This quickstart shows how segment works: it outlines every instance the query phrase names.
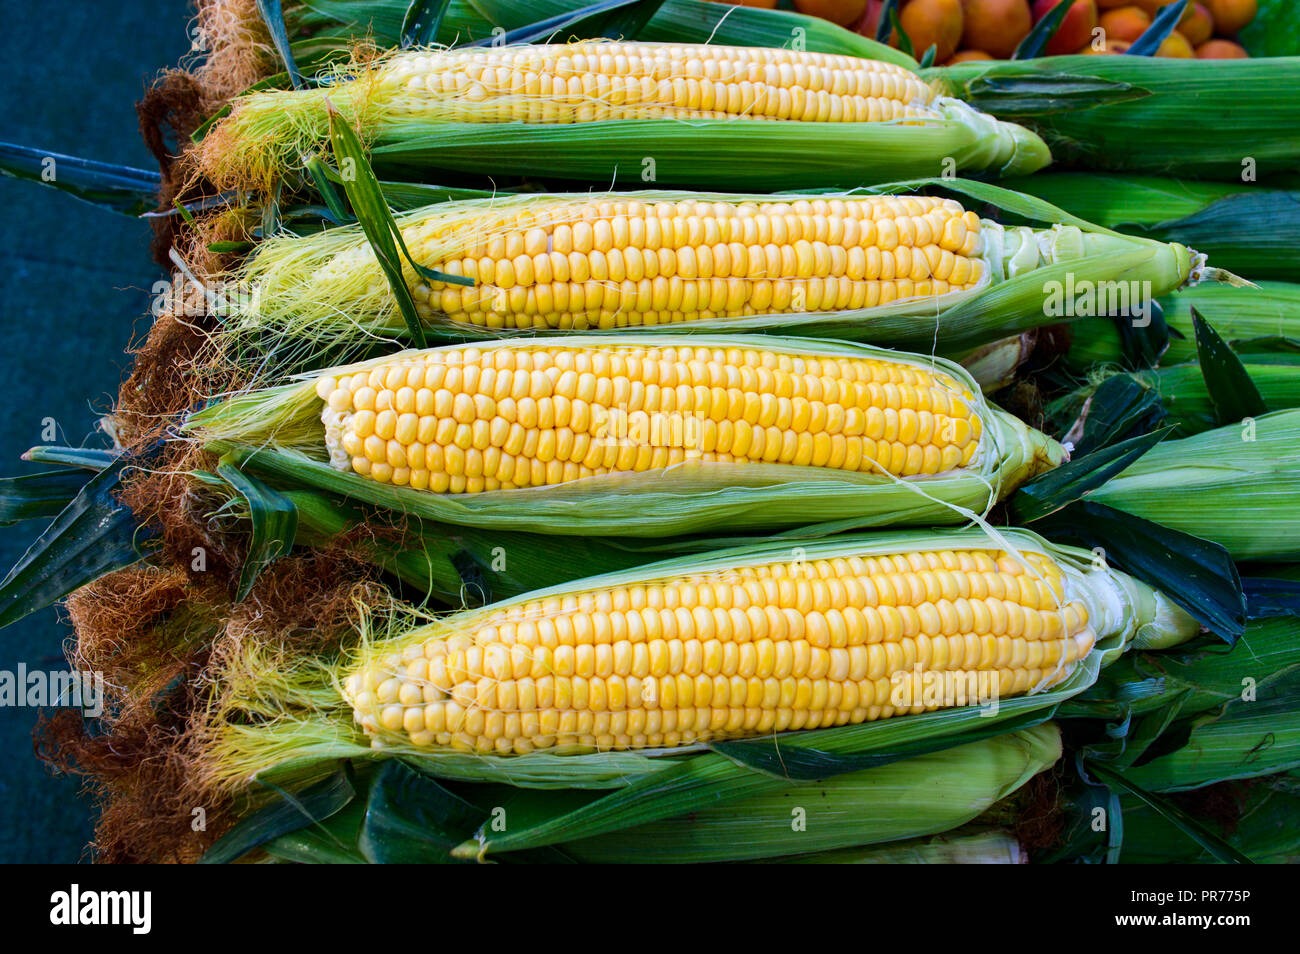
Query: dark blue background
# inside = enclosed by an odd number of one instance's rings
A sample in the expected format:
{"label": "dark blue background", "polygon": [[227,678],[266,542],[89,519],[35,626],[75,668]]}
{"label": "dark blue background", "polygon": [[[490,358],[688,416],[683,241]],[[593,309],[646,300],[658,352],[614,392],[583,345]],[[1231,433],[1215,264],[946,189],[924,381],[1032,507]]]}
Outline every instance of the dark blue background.
{"label": "dark blue background", "polygon": [[[96,428],[97,417],[109,408],[129,361],[124,348],[146,332],[150,286],[165,276],[150,260],[148,224],[118,216],[33,184],[0,177],[0,372],[7,400],[0,416],[0,474],[9,475],[36,469],[17,460],[21,452],[41,441],[42,418],[51,417],[58,423],[60,443],[105,445]],[[119,0],[113,3],[58,0],[40,5],[8,5],[0,38],[0,62],[7,64],[0,92],[0,140],[147,168],[153,163],[137,132],[134,104],[159,69],[175,64],[189,48],[189,7],[181,0]],[[32,753],[33,709],[2,707],[0,721],[0,862],[69,862],[81,859],[92,832],[94,809],[75,779],[53,777]],[[61,644],[71,635],[60,611],[48,609],[0,631],[0,670],[62,667]],[[40,527],[30,523],[0,529],[0,575],[18,559]]]}

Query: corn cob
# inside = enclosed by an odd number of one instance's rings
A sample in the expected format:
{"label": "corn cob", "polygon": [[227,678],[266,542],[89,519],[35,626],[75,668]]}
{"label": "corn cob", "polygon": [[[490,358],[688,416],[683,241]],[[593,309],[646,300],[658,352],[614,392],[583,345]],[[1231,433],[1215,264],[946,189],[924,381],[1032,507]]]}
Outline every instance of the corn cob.
{"label": "corn cob", "polygon": [[[877,122],[924,116],[935,95],[917,75],[904,67],[884,62],[786,49],[584,41],[570,44],[404,52],[391,57],[369,80],[373,95],[392,103],[394,112],[491,122],[567,123],[611,119],[667,117],[693,119],[736,117],[821,122]],[[414,98],[400,103],[404,93]]]}
{"label": "corn cob", "polygon": [[[1015,125],[991,120],[957,100],[938,97],[912,70],[896,64],[853,56],[757,47],[579,41],[569,44],[394,52],[374,66],[335,76],[319,89],[256,92],[239,101],[232,115],[218,124],[201,143],[198,157],[204,173],[224,187],[264,185],[328,138],[328,107],[338,109],[368,138],[399,148],[441,127],[512,124],[540,130],[559,125],[663,120],[813,123],[837,126],[904,123],[948,127],[959,135],[943,142],[923,132],[915,139],[934,167],[945,154],[934,147],[960,146],[964,165],[980,168],[1009,166],[1029,174],[1051,160],[1040,139]],[[565,167],[533,166],[533,171],[564,176]],[[703,143],[712,132],[705,130],[695,137]]]}
{"label": "corn cob", "polygon": [[806,525],[812,506],[823,520],[930,523],[961,519],[967,507],[979,510],[1066,456],[1059,444],[985,403],[971,377],[955,364],[856,345],[774,337],[643,334],[613,337],[520,338],[403,353],[324,372],[311,381],[234,397],[195,416],[188,427],[222,453],[235,447],[278,448],[302,455],[273,474],[435,520],[475,526],[574,534],[587,532],[656,535],[712,528]]}
{"label": "corn cob", "polygon": [[1015,533],[1016,551],[971,544],[982,536],[954,534],[947,543],[918,538],[872,549],[869,538],[823,544],[795,554],[775,547],[725,553],[663,572],[652,566],[624,574],[616,584],[579,583],[451,617],[363,648],[340,684],[356,719],[376,747],[449,748],[486,754],[523,754],[538,750],[662,748],[750,735],[845,725],[1040,691],[1066,680],[1099,640],[1121,631],[1150,633],[1162,617],[1164,638],[1179,641],[1197,631],[1194,621],[1153,592],[1110,570],[1082,570],[1075,561],[1051,555],[1028,535]]}
{"label": "corn cob", "polygon": [[869,308],[915,297],[930,298],[979,286],[986,272],[980,219],[954,201],[930,197],[872,198],[751,204],[680,202],[654,203],[581,201],[523,214],[472,245],[461,236],[427,228],[416,232],[412,254],[438,271],[475,280],[471,289],[437,283],[415,288],[425,319],[440,312],[454,322],[491,328],[583,329],[665,324],[770,313],[814,312]]}
{"label": "corn cob", "polygon": [[761,348],[610,346],[605,348],[526,345],[419,352],[351,375],[324,374],[316,383],[331,463],[374,480],[438,492],[463,493],[552,485],[607,474],[664,469],[692,459],[727,464],[770,463],[912,477],[933,475],[970,465],[980,447],[983,424],[971,405],[975,395],[952,375],[870,358],[812,358]]}
{"label": "corn cob", "polygon": [[[1138,270],[1158,296],[1190,279],[1193,261],[1186,248],[1060,226],[1051,229],[1007,228],[978,216],[955,200],[923,196],[754,197],[624,192],[605,196],[526,196],[439,204],[401,217],[401,231],[415,263],[472,284],[430,280],[407,265],[403,276],[426,327],[483,336],[505,332],[628,328],[673,325],[714,328],[833,324],[840,338],[872,332],[865,319],[876,315],[930,317],[1035,270],[1075,263],[1079,279],[1093,281],[1088,270],[1124,258],[1126,277]],[[264,243],[241,274],[252,289],[244,326],[269,328],[289,336],[328,341],[357,334],[400,335],[406,327],[377,261],[359,230],[348,228],[308,237],[285,237]],[[1027,284],[1015,317],[1049,322],[1047,277]],[[929,344],[934,331],[915,322],[906,333]],[[965,334],[945,327],[950,339]]]}

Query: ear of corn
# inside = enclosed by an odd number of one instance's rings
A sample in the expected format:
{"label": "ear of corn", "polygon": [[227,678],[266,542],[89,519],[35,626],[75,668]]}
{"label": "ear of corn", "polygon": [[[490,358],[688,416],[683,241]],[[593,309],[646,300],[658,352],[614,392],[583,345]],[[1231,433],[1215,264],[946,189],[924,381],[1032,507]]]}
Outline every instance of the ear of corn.
{"label": "ear of corn", "polygon": [[329,371],[312,381],[232,398],[193,417],[189,429],[220,451],[243,446],[248,464],[280,482],[303,483],[439,522],[550,533],[654,536],[809,524],[810,518],[856,526],[957,521],[982,510],[1033,475],[1051,468],[1065,457],[1059,445],[985,402],[967,372],[948,362],[844,343],[770,337],[630,335],[513,340],[406,353]]}
{"label": "ear of corn", "polygon": [[1089,499],[1223,545],[1237,560],[1294,559],[1300,557],[1300,510],[1293,506],[1300,492],[1300,410],[1283,410],[1183,439],[1164,441],[1091,495]]}
{"label": "ear of corn", "polygon": [[[1112,571],[1082,570],[1069,559],[1058,560],[1031,537],[1011,536],[1019,552],[961,547],[981,534],[952,534],[953,549],[934,550],[863,538],[802,547],[792,562],[788,545],[720,553],[664,575],[653,566],[630,571],[636,581],[606,586],[599,580],[562,587],[431,624],[365,648],[341,683],[360,727],[381,747],[448,748],[502,755],[540,750],[669,748],[710,740],[850,724],[1041,691],[1065,681],[1099,641],[1129,627],[1166,626],[1172,639],[1187,638],[1199,627],[1152,591]],[[1136,620],[1140,602],[1149,618]]]}
{"label": "ear of corn", "polygon": [[[1074,288],[1122,297],[1126,305],[1169,292],[1202,274],[1190,250],[1094,229],[1044,204],[990,186],[953,181],[951,188],[1040,217],[1063,215],[1051,229],[1007,228],[976,215],[954,200],[920,196],[732,196],[678,193],[512,196],[493,200],[443,203],[401,216],[398,222],[415,262],[474,282],[470,287],[429,281],[406,267],[406,283],[430,331],[473,336],[542,331],[610,330],[672,326],[701,331],[792,331],[931,350],[936,342],[957,352],[1036,326],[1070,318]],[[317,347],[365,337],[401,335],[405,326],[377,260],[358,227],[264,242],[240,275],[252,291],[238,333],[254,329]]]}
{"label": "ear of corn", "polygon": [[1054,724],[1048,723],[1026,730],[806,785],[794,785],[759,796],[594,838],[565,843],[561,850],[586,863],[699,863],[780,858],[786,862],[889,863],[951,863],[999,858],[1007,864],[1021,856],[1018,844],[1003,834],[950,844],[942,839],[905,846],[883,844],[951,830],[968,822],[1057,762],[1061,753],[1060,733]]}
{"label": "ear of corn", "polygon": [[830,754],[868,751],[903,738],[916,741],[1030,713],[1076,694],[1095,680],[1100,666],[1129,648],[1173,645],[1197,633],[1199,625],[1155,590],[1096,561],[1092,553],[1052,545],[1023,530],[888,533],[840,537],[800,547],[771,543],[679,559],[576,582],[411,628],[399,618],[335,664],[323,660],[286,673],[251,655],[225,681],[239,687],[214,717],[206,771],[221,785],[241,784],[254,774],[297,772],[335,757],[410,755],[432,774],[531,785],[610,786],[665,769],[662,758],[695,741],[802,729],[790,742]]}
{"label": "ear of corn", "polygon": [[[733,167],[727,181],[746,180],[754,187],[855,185],[861,181],[910,174],[941,174],[950,160],[961,167],[1027,174],[1049,163],[1050,155],[1040,139],[1018,125],[991,120],[958,100],[939,98],[908,68],[876,60],[785,49],[582,41],[573,44],[402,51],[318,89],[249,93],[203,140],[198,155],[204,174],[223,187],[268,186],[328,140],[328,110],[331,105],[358,126],[362,138],[379,146],[373,160],[382,168],[395,144],[418,143],[402,151],[404,164],[481,171],[466,154],[478,126],[508,124],[513,150],[492,150],[493,170],[608,181],[614,173],[631,180],[721,186],[723,179],[705,180],[708,167],[676,162],[671,146],[665,153],[658,138],[686,120],[691,123],[685,141],[697,156],[714,152],[714,134],[747,133],[765,126],[786,127],[768,156],[754,152],[746,166]],[[594,123],[610,144],[593,152],[560,150],[539,156],[530,145],[570,140],[556,127]],[[784,174],[774,160],[804,153],[787,134],[797,133],[805,147],[808,128],[822,130],[857,149],[851,166],[843,152],[821,148]],[[640,143],[641,153],[620,168],[614,139],[625,133],[624,144]],[[640,159],[654,157],[654,173],[648,177]],[[477,143],[480,159],[487,142]]]}

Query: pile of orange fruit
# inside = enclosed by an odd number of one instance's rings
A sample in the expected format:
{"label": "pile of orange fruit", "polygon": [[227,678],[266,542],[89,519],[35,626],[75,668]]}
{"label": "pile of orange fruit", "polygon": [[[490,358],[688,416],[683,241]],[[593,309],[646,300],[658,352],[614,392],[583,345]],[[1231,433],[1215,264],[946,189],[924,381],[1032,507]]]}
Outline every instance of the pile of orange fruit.
{"label": "pile of orange fruit", "polygon": [[[898,19],[919,58],[932,44],[936,48],[935,63],[942,64],[964,60],[1009,58],[1034,25],[1055,7],[1060,0],[902,0]],[[1150,25],[1155,14],[1170,0],[1073,0],[1062,24],[1044,52],[1048,55],[1076,53],[1099,54],[1124,52]],[[1246,50],[1233,39],[1257,15],[1257,0],[1206,0],[1190,4],[1176,30],[1161,45],[1155,56],[1216,59],[1248,57]],[[819,17],[875,37],[884,0],[792,0],[797,11]],[[775,7],[778,0],[726,0],[752,6]],[[890,42],[900,45],[896,32]]]}

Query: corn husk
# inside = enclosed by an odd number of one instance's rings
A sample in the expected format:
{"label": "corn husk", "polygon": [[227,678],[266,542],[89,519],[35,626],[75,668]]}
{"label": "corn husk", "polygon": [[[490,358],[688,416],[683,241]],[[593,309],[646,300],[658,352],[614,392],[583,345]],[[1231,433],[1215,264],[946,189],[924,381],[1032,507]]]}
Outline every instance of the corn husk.
{"label": "corn husk", "polygon": [[[849,849],[944,832],[968,822],[1057,762],[1061,754],[1060,732],[1054,724],[1048,723],[1025,730],[810,784],[790,786],[758,796],[594,838],[563,843],[560,849],[580,861],[590,863],[704,863],[751,860],[840,850],[840,858],[807,857],[809,863],[837,862],[884,863],[940,857],[949,862],[962,854],[942,841],[927,849],[896,847],[884,857]],[[1010,861],[1014,841],[1003,837],[969,846],[981,860],[991,854]]]}
{"label": "corn husk", "polygon": [[922,839],[865,848],[842,849],[810,855],[777,859],[774,863],[805,864],[1024,864],[1030,861],[1025,849],[1015,837],[1001,830],[967,834],[953,833]]}
{"label": "corn husk", "polygon": [[[1300,56],[1217,61],[1129,56],[1072,55],[1025,60],[966,62],[922,71],[922,75],[943,85],[946,91],[994,114],[1030,123],[1047,141],[1061,166],[1142,172],[1240,182],[1246,174],[1256,181],[1300,169],[1300,142],[1293,132],[1300,123],[1300,103],[1277,92],[1300,82]],[[1091,102],[1058,96],[1057,82],[1064,77],[1082,77],[1150,94],[1117,102]],[[1207,121],[1214,132],[1207,136]]]}
{"label": "corn husk", "polygon": [[[1157,390],[1170,422],[1177,425],[1179,435],[1190,435],[1218,427],[1218,418],[1199,364],[1183,364],[1158,369],[1139,376]],[[1264,363],[1251,360],[1243,361],[1243,365],[1268,408],[1276,411],[1300,407],[1300,355],[1279,356],[1292,359],[1286,362]]]}
{"label": "corn husk", "polygon": [[[1190,312],[1193,306],[1244,359],[1283,349],[1285,339],[1300,341],[1300,284],[1261,281],[1258,288],[1243,288],[1217,284],[1202,284],[1176,291],[1159,300],[1170,331],[1169,346],[1161,357],[1161,364],[1174,365],[1197,360],[1197,352]],[[1071,327],[1072,341],[1067,360],[1075,367],[1122,362],[1123,354],[1120,334],[1112,320],[1075,321]]]}
{"label": "corn husk", "polygon": [[[314,380],[235,396],[192,417],[187,429],[219,453],[236,453],[246,467],[287,490],[309,486],[418,518],[475,528],[569,535],[662,536],[729,529],[749,531],[833,521],[856,527],[959,522],[985,510],[1031,476],[1060,464],[1065,452],[1054,441],[985,402],[970,375],[953,363],[854,344],[774,337],[764,337],[763,346],[799,354],[862,356],[948,372],[974,394],[971,406],[984,421],[983,446],[974,467],[929,478],[907,479],[782,465],[752,464],[740,466],[692,461],[665,470],[600,476],[561,485],[466,494],[441,494],[388,485],[334,469],[328,461]],[[683,345],[744,349],[755,346],[752,338],[697,335],[619,335],[618,344]],[[602,345],[609,337],[530,339],[532,345]],[[394,359],[388,356],[349,367],[352,372]],[[519,347],[510,341],[484,345],[460,345],[455,348]]]}
{"label": "corn husk", "polygon": [[1300,281],[1300,250],[1293,238],[1300,230],[1300,184],[1292,181],[1270,184],[1201,182],[1149,176],[1123,176],[1084,172],[1062,172],[1019,178],[1003,183],[1006,187],[1044,199],[1080,217],[1117,231],[1195,248],[1219,266],[1252,281],[1267,280]]}
{"label": "corn husk", "polygon": [[[897,183],[868,190],[871,194],[918,192],[933,185],[1050,225],[1043,229],[1005,228],[986,219],[989,280],[974,289],[849,311],[742,316],[660,326],[668,331],[791,333],[862,341],[958,357],[985,343],[1087,313],[1087,306],[1074,306],[1087,289],[1099,296],[1111,287],[1124,292],[1139,282],[1132,298],[1163,296],[1190,281],[1221,277],[1219,270],[1200,268],[1200,259],[1185,247],[1118,235],[1061,212],[1050,205],[991,185],[953,179]],[[237,341],[261,334],[289,350],[308,351],[404,336],[406,322],[360,227],[352,226],[301,237],[287,235],[264,242],[235,277],[249,289],[248,300],[232,318],[231,333]],[[427,222],[482,221],[486,231],[496,214],[513,215],[512,210],[578,196],[559,194],[512,196],[433,205],[398,217],[399,227],[412,231]],[[686,199],[795,202],[801,198],[826,199],[827,194],[773,196],[642,192],[608,195],[648,202]],[[500,337],[505,332],[451,321],[435,314],[424,320],[429,332],[446,336]],[[411,288],[424,282],[406,262],[403,276]]]}
{"label": "corn husk", "polygon": [[[1224,824],[1215,826],[1232,846],[1256,863],[1293,864],[1300,862],[1300,828],[1293,823],[1300,808],[1300,776],[1290,773],[1267,777],[1247,790],[1231,789],[1225,794],[1237,804],[1237,811],[1227,817]],[[1130,798],[1123,799],[1123,844],[1120,862],[1127,864],[1201,864],[1214,862],[1214,857],[1160,814]]]}
{"label": "corn husk", "polygon": [[1129,653],[1104,670],[1096,684],[1079,696],[1066,716],[1088,716],[1121,722],[1130,716],[1144,716],[1176,703],[1180,714],[1187,717],[1215,709],[1240,698],[1247,684],[1264,689],[1289,673],[1300,670],[1300,643],[1296,639],[1296,621],[1288,616],[1252,620],[1234,646],[1226,652],[1221,645],[1158,653]]}
{"label": "corn husk", "polygon": [[1237,560],[1288,560],[1300,558],[1300,450],[1300,410],[1282,410],[1183,439],[1163,441],[1120,474],[1089,495],[1089,499],[1222,545]]}
{"label": "corn husk", "polygon": [[1247,698],[1245,689],[1221,710],[1204,713],[1175,724],[1167,731],[1176,737],[1186,732],[1186,741],[1169,752],[1162,752],[1156,757],[1125,769],[1125,777],[1135,785],[1153,792],[1187,791],[1229,780],[1254,778],[1300,769],[1300,705],[1296,701],[1300,683],[1300,673],[1293,671],[1273,686],[1271,691],[1261,690]]}

